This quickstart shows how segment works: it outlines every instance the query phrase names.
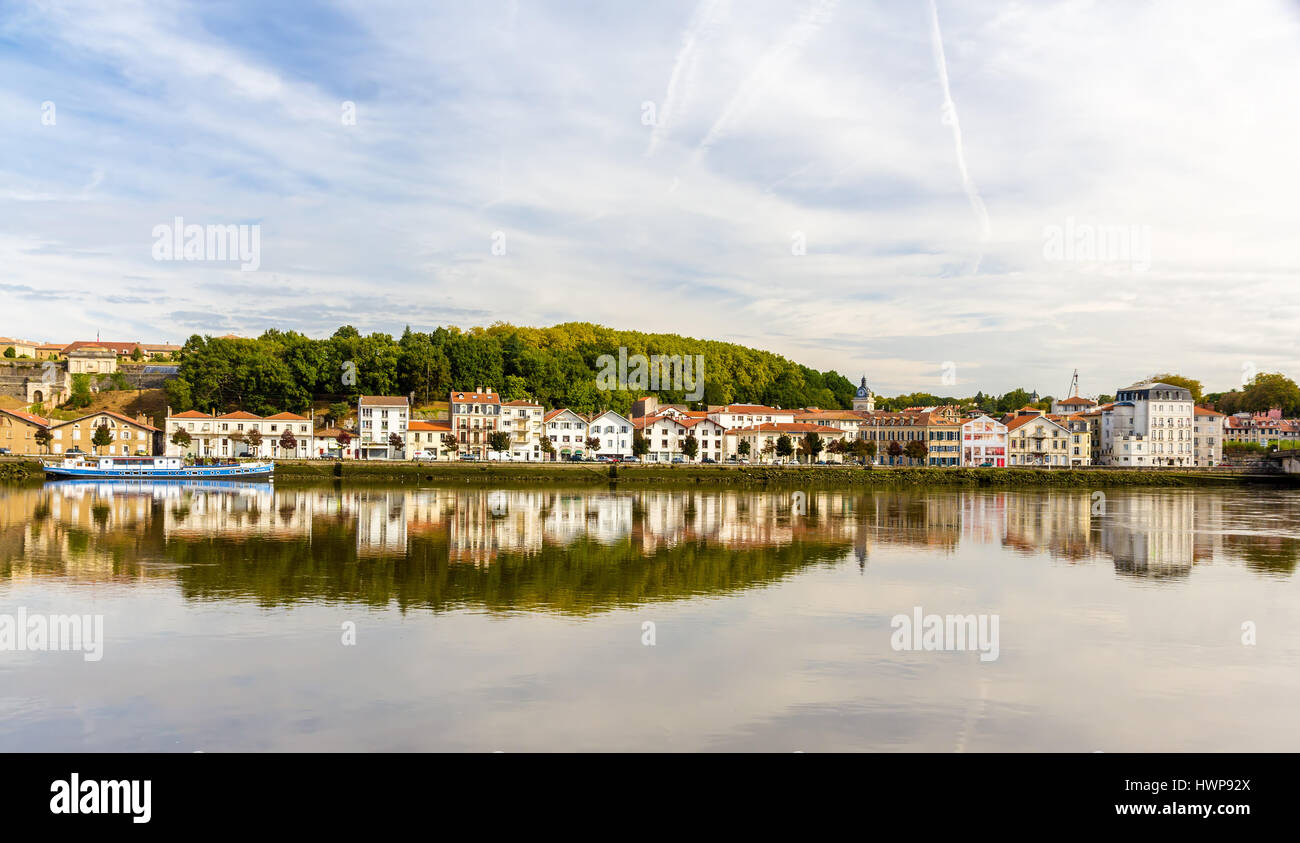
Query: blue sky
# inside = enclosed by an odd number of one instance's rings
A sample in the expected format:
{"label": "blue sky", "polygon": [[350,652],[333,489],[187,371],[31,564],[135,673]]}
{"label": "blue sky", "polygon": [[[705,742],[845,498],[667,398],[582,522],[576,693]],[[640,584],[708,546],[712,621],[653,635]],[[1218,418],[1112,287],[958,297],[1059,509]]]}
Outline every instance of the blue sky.
{"label": "blue sky", "polygon": [[[878,2],[693,0],[650,4],[534,2],[268,4],[159,2],[7,3],[0,10],[0,302],[0,334],[41,340],[134,339],[180,342],[193,332],[255,334],[271,326],[322,335],[345,322],[367,331],[505,322],[538,325],[574,320],[744,342],[868,381],[881,392],[1001,392],[1019,385],[1059,394],[1079,367],[1084,394],[1106,392],[1158,371],[1176,370],[1222,390],[1240,382],[1242,370],[1300,372],[1296,296],[1300,123],[1291,88],[1300,75],[1300,13],[1287,2]],[[260,265],[154,260],[152,230],[180,215],[187,223],[260,225]],[[1150,266],[1110,258],[1053,260],[1044,251],[1047,229],[1075,225],[1145,231]],[[356,125],[343,124],[344,102],[355,103]]]}

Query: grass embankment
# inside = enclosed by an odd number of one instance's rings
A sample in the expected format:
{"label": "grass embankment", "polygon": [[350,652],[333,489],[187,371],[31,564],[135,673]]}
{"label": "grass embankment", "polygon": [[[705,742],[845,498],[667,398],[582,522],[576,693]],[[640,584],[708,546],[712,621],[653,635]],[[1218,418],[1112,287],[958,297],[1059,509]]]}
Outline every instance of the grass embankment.
{"label": "grass embankment", "polygon": [[568,464],[450,463],[278,461],[275,476],[277,482],[336,480],[351,482],[414,483],[521,484],[548,483],[583,484],[727,486],[740,485],[777,485],[830,487],[920,485],[1026,487],[1162,486],[1167,487],[1228,486],[1261,481],[1300,486],[1300,477],[1186,470],[950,469],[941,468],[867,469],[858,467],[609,465],[588,463]]}
{"label": "grass embankment", "polygon": [[0,461],[0,482],[18,482],[34,480],[44,477],[44,469],[40,462],[28,459],[8,459]]}
{"label": "grass embankment", "polygon": [[11,396],[0,396],[0,408],[34,412],[45,417],[62,421],[74,419],[102,411],[113,411],[133,418],[139,413],[144,413],[155,426],[160,426],[166,414],[166,395],[163,389],[148,389],[140,390],[131,389],[127,390],[106,390],[91,394],[91,403],[88,407],[72,409],[53,408],[48,405],[33,405]]}

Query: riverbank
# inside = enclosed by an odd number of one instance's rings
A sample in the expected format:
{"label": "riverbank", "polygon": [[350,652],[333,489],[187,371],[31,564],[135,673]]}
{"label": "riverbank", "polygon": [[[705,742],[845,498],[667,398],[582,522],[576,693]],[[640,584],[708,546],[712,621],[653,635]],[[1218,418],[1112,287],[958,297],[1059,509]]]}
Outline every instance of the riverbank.
{"label": "riverbank", "polygon": [[1253,484],[1300,487],[1300,476],[1239,473],[1201,470],[1114,469],[865,468],[854,466],[745,466],[524,463],[447,463],[278,461],[275,476],[278,483],[333,481],[390,483],[545,484],[685,485],[702,486],[769,485],[812,487],[938,485],[1095,488],[1105,486],[1153,486],[1166,487],[1229,486]]}
{"label": "riverbank", "polygon": [[[332,482],[394,484],[532,485],[536,484],[653,486],[776,486],[833,488],[840,487],[908,486],[1051,487],[1095,488],[1128,486],[1185,487],[1262,485],[1300,489],[1300,475],[1173,469],[893,468],[846,466],[613,465],[598,463],[533,463],[459,462],[437,463],[305,460],[276,462],[275,481],[282,484]],[[43,466],[36,460],[0,459],[0,482],[36,481],[43,477]]]}

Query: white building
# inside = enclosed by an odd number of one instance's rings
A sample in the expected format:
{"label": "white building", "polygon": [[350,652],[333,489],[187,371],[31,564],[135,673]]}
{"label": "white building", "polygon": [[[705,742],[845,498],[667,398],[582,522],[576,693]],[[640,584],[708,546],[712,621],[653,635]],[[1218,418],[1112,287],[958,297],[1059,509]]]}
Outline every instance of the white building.
{"label": "white building", "polygon": [[580,415],[566,408],[562,408],[548,412],[544,418],[544,434],[550,439],[553,449],[551,457],[554,460],[561,460],[586,454],[587,448],[586,444],[588,424]]}
{"label": "white building", "polygon": [[1005,467],[1007,463],[1007,426],[1000,421],[993,419],[986,415],[981,415],[961,422],[961,458],[960,465],[964,467]]}
{"label": "white building", "polygon": [[607,411],[592,418],[588,423],[588,437],[599,438],[600,446],[595,455],[632,457],[634,427],[632,421],[615,411]]}
{"label": "white building", "polygon": [[1191,466],[1195,464],[1194,433],[1194,405],[1190,391],[1186,388],[1158,382],[1138,384],[1119,390],[1114,403],[1102,414],[1100,456],[1104,465]]}
{"label": "white building", "polygon": [[361,459],[401,459],[405,457],[406,433],[410,419],[409,400],[404,396],[363,396],[358,398],[358,418],[357,435],[353,447]]}
{"label": "white building", "polygon": [[544,431],[545,411],[541,405],[525,400],[516,400],[502,403],[501,408],[501,429],[509,433],[511,437],[510,459],[524,461],[542,461],[541,441]]}
{"label": "white building", "polygon": [[[242,410],[215,416],[195,410],[166,416],[164,439],[164,455],[212,458],[239,458],[307,459],[317,454],[317,446],[313,419],[292,413],[280,413],[265,418]],[[183,447],[173,441],[178,430],[184,430],[190,441]]]}
{"label": "white building", "polygon": [[710,407],[707,416],[725,429],[752,426],[771,423],[795,423],[795,411],[759,405],[745,404],[734,404]]}

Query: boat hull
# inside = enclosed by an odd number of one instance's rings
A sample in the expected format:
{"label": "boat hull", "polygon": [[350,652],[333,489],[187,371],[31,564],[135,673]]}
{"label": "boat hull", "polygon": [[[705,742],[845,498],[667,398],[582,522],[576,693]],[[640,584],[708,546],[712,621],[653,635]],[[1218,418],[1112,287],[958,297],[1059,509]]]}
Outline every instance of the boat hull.
{"label": "boat hull", "polygon": [[76,479],[91,480],[114,479],[145,480],[179,480],[212,479],[262,481],[273,479],[274,464],[252,464],[248,465],[186,466],[174,469],[152,468],[109,468],[45,466],[46,477],[56,479]]}

